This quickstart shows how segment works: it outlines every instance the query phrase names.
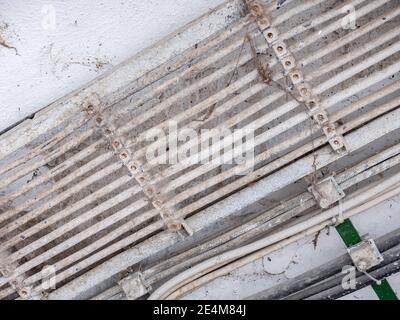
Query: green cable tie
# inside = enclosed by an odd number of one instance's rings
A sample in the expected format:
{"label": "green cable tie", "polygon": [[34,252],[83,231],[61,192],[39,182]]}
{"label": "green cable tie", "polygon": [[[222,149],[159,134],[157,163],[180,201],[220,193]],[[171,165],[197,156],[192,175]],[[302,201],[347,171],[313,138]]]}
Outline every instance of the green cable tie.
{"label": "green cable tie", "polygon": [[336,226],[336,229],[339,234],[346,245],[347,247],[351,247],[361,242],[362,240],[359,234],[350,220],[351,219],[345,219],[344,222]]}

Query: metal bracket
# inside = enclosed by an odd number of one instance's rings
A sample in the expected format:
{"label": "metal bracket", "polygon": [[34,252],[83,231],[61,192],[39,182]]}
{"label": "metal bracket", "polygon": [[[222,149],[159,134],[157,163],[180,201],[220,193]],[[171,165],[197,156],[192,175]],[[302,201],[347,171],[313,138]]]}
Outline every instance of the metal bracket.
{"label": "metal bracket", "polygon": [[331,176],[309,187],[309,192],[311,192],[315,198],[321,208],[326,209],[331,205],[335,203],[346,196],[344,192],[334,178]]}
{"label": "metal bracket", "polygon": [[366,238],[365,240],[348,249],[348,252],[353,262],[355,267],[361,272],[365,272],[371,268],[380,264],[384,259],[377,247],[373,239],[371,238]]}
{"label": "metal bracket", "polygon": [[258,25],[261,31],[262,31],[270,27],[271,23],[267,16],[265,11],[265,7],[263,4],[256,0],[245,0],[247,6],[251,15],[255,18]]}
{"label": "metal bracket", "polygon": [[285,71],[285,75],[289,76],[292,83],[299,95],[297,100],[302,102],[306,105],[310,118],[321,128],[333,150],[340,154],[346,154],[348,151],[348,147],[343,136],[337,133],[334,123],[330,121],[328,113],[322,107],[317,96],[314,94],[310,84],[305,81],[305,77],[301,69],[297,64],[296,60],[289,47],[279,36],[279,31],[273,27],[263,4],[256,0],[244,0],[247,6],[251,15],[255,18],[260,30],[268,44],[273,48],[277,59],[281,64]]}
{"label": "metal bracket", "polygon": [[100,109],[101,104],[100,100],[96,95],[92,94],[83,103],[82,108],[87,114],[89,116],[94,118],[96,126],[100,129],[105,137],[113,148],[114,152],[120,159],[141,188],[146,197],[151,201],[153,205],[159,212],[160,216],[163,220],[167,229],[170,231],[175,232],[184,228],[188,235],[192,235],[194,233],[185,222],[183,218],[179,218],[175,216],[173,208],[170,208],[165,205],[165,197],[163,197],[162,192],[149,182],[155,179],[143,170],[143,164],[136,160],[126,145],[126,141],[115,133],[115,129],[100,112],[101,108]]}
{"label": "metal bracket", "polygon": [[133,274],[132,274],[118,282],[118,283],[124,292],[128,300],[134,300],[141,297],[146,294],[152,290],[151,285],[148,284],[145,280],[144,276],[141,272],[137,272]]}
{"label": "metal bracket", "polygon": [[173,209],[168,207],[162,202],[158,200],[157,200],[153,202],[153,206],[157,209],[159,210],[161,218],[162,218],[167,229],[172,232],[176,232],[182,229],[183,226],[183,228],[189,236],[193,235],[193,230],[190,228],[182,217],[177,217]]}

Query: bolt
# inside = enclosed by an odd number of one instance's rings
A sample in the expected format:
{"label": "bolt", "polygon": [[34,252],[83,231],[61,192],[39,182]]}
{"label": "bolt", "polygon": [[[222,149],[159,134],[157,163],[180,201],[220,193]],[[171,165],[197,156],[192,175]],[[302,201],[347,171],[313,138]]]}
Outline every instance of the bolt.
{"label": "bolt", "polygon": [[156,200],[154,203],[155,206],[157,207],[161,207],[162,206],[162,202],[160,200]]}
{"label": "bolt", "polygon": [[128,156],[129,155],[125,152],[123,152],[119,155],[124,159],[126,159]]}
{"label": "bolt", "polygon": [[263,15],[263,10],[262,6],[258,3],[253,3],[252,5],[251,3],[250,10],[251,14],[256,17],[259,17]]}
{"label": "bolt", "polygon": [[311,109],[315,107],[316,105],[315,101],[310,101],[309,104],[309,106]]}
{"label": "bolt", "polygon": [[14,271],[12,267],[8,265],[6,266],[4,266],[0,268],[0,273],[4,275],[3,276],[7,278],[7,277],[11,277]]}
{"label": "bolt", "polygon": [[149,188],[146,188],[146,192],[150,195],[154,195],[152,194],[154,193],[152,188],[151,187],[147,187]]}
{"label": "bolt", "polygon": [[89,114],[94,112],[94,106],[90,104],[89,104],[86,109]]}
{"label": "bolt", "polygon": [[363,260],[360,260],[357,267],[358,267],[359,270],[364,271],[367,269],[367,262]]}
{"label": "bolt", "polygon": [[20,298],[27,298],[29,297],[31,292],[31,288],[29,287],[23,287],[25,288],[21,288],[18,293],[20,293],[18,294],[22,297]]}
{"label": "bolt", "polygon": [[181,225],[176,223],[169,223],[168,222],[167,227],[170,231],[175,232],[181,229]]}

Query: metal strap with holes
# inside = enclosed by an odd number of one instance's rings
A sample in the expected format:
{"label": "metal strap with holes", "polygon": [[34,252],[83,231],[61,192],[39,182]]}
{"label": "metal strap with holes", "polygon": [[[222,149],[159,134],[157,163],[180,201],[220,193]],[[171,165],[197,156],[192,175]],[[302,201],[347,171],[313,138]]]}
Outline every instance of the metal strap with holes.
{"label": "metal strap with holes", "polygon": [[101,102],[96,95],[93,94],[87,98],[83,104],[83,109],[87,115],[94,119],[96,125],[107,139],[116,154],[142,189],[143,192],[153,205],[155,209],[157,209],[167,229],[171,231],[177,231],[184,227],[185,231],[190,235],[192,234],[192,230],[188,227],[183,218],[175,216],[175,210],[172,208],[166,205],[162,195],[160,191],[155,189],[149,182],[152,181],[152,177],[143,170],[143,164],[134,159],[133,155],[128,148],[125,139],[115,134],[116,128],[105,119],[100,111]]}
{"label": "metal strap with holes", "polygon": [[298,101],[303,102],[307,108],[309,115],[322,130],[332,148],[338,153],[342,154],[348,152],[348,147],[343,136],[338,134],[334,123],[329,118],[328,114],[321,106],[319,97],[313,93],[311,85],[304,80],[303,73],[296,64],[296,59],[289,49],[285,42],[279,38],[279,31],[275,28],[271,26],[271,22],[268,16],[264,5],[256,0],[244,0],[251,14],[255,19],[261,32],[264,36],[269,46],[273,48],[277,58],[285,70],[285,75],[289,77],[299,95]]}

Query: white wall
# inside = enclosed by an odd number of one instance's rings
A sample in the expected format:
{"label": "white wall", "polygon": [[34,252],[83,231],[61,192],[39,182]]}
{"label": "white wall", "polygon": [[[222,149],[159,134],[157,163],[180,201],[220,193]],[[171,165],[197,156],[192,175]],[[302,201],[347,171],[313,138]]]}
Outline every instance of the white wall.
{"label": "white wall", "polygon": [[[0,44],[0,77],[0,132],[68,93],[78,88],[102,73],[169,34],[223,2],[224,0],[102,0],[88,0],[84,1],[74,0],[65,1],[57,0],[0,0]],[[15,47],[16,49],[9,48],[5,46]]]}

